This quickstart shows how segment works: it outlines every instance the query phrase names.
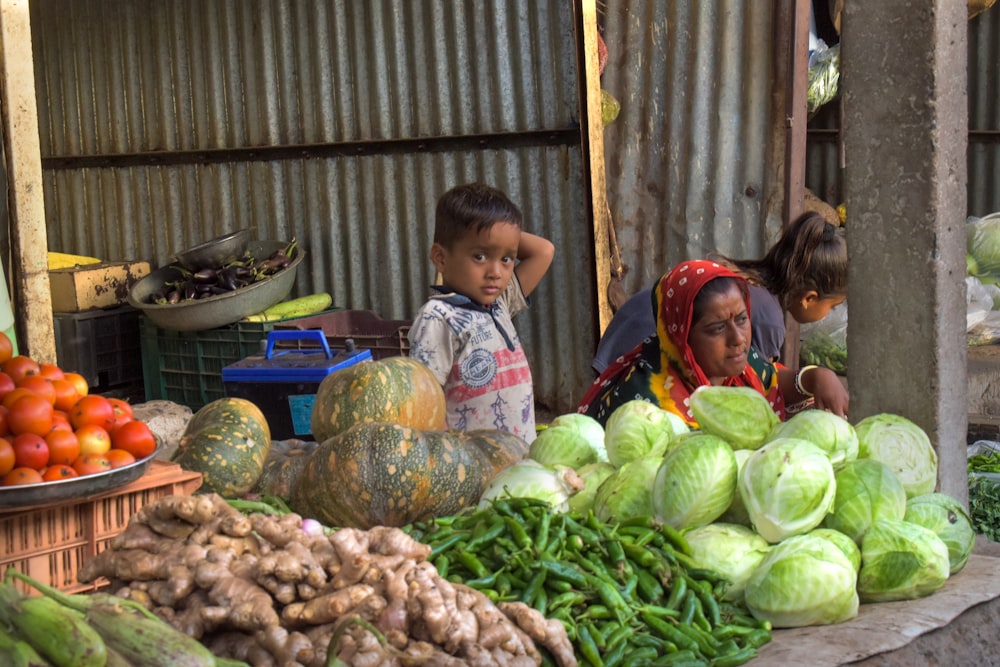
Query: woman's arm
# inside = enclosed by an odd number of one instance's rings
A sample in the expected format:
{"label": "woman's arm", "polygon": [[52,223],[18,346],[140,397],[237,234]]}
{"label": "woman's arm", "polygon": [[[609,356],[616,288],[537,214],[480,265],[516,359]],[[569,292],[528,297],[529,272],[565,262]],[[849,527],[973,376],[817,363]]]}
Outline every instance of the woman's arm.
{"label": "woman's arm", "polygon": [[[815,398],[815,408],[825,410],[844,418],[848,418],[849,398],[848,391],[838,376],[828,368],[813,366],[807,366],[799,371],[783,368],[778,370],[779,385],[784,396],[786,405],[792,405],[805,400],[811,396]],[[800,387],[807,393],[802,393],[796,385],[796,376],[799,372]]]}
{"label": "woman's arm", "polygon": [[554,245],[545,238],[522,231],[518,249],[518,263],[515,269],[522,291],[525,297],[531,294],[540,282],[551,264],[554,256]]}

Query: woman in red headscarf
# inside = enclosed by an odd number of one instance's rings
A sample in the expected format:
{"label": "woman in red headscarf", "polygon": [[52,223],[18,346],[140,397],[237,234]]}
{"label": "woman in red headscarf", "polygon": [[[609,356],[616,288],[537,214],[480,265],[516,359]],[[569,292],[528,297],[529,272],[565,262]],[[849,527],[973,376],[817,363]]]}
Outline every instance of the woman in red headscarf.
{"label": "woman in red headscarf", "polygon": [[811,366],[795,371],[776,368],[774,364],[758,355],[751,345],[750,308],[746,279],[714,261],[696,260],[681,263],[662,277],[652,294],[652,307],[657,316],[657,335],[645,341],[607,368],[589,389],[577,410],[596,418],[602,425],[617,407],[633,399],[647,400],[679,416],[693,428],[698,427],[689,407],[690,394],[698,387],[707,385],[752,387],[767,398],[778,416],[785,419],[785,401],[799,402],[814,396],[818,408],[846,417],[848,404],[847,390],[831,370]]}

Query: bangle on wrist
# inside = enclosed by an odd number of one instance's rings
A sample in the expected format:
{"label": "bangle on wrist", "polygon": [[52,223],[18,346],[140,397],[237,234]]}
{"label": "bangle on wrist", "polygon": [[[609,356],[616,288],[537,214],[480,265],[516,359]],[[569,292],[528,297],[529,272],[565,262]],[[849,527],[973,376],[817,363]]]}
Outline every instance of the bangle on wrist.
{"label": "bangle on wrist", "polygon": [[794,387],[800,394],[806,397],[812,397],[814,392],[807,391],[802,384],[803,375],[808,371],[819,367],[815,365],[806,365],[797,371],[794,377]]}

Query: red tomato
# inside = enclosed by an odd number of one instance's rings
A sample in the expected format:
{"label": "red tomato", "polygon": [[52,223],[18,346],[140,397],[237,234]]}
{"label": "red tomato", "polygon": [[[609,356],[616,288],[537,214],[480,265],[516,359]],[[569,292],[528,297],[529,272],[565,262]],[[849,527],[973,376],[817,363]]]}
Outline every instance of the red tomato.
{"label": "red tomato", "polygon": [[136,462],[137,458],[125,450],[113,448],[105,454],[113,469]]}
{"label": "red tomato", "polygon": [[0,370],[10,376],[12,380],[16,383],[29,375],[34,375],[39,373],[40,367],[36,361],[25,355],[16,355],[0,365]]}
{"label": "red tomato", "polygon": [[7,374],[0,371],[0,400],[16,387],[14,380]]}
{"label": "red tomato", "polygon": [[45,440],[39,435],[32,433],[23,433],[15,437],[11,442],[15,455],[15,467],[26,467],[38,470],[49,464],[49,448]]}
{"label": "red tomato", "polygon": [[13,434],[32,433],[44,437],[53,427],[53,405],[46,399],[33,393],[21,397],[16,400],[8,407],[7,422],[8,427]]}
{"label": "red tomato", "polygon": [[50,363],[39,363],[39,375],[49,380],[64,379],[65,375],[63,371],[58,365]]}
{"label": "red tomato", "polygon": [[4,406],[0,404],[0,436],[5,436],[9,434],[9,426],[7,420],[8,409]]}
{"label": "red tomato", "polygon": [[115,416],[115,422],[116,426],[128,422],[134,418],[133,408],[128,402],[122,399],[112,397],[107,399],[112,405]]}
{"label": "red tomato", "polygon": [[44,481],[40,473],[34,469],[26,467],[17,467],[12,470],[3,477],[3,486],[9,486],[40,483]]}
{"label": "red tomato", "polygon": [[13,447],[9,440],[0,438],[0,478],[13,470],[16,465],[16,459]]}
{"label": "red tomato", "polygon": [[69,380],[75,387],[79,396],[85,396],[89,394],[89,384],[86,378],[81,374],[74,372],[66,372],[64,375],[64,379]]}
{"label": "red tomato", "polygon": [[97,394],[88,394],[80,398],[69,412],[70,422],[75,430],[85,425],[96,425],[109,430],[115,423],[114,409],[109,399]]}
{"label": "red tomato", "polygon": [[152,454],[156,448],[156,440],[149,426],[143,421],[133,420],[116,427],[111,434],[111,441],[114,448],[125,450],[133,455],[138,459],[144,458]]}
{"label": "red tomato", "polygon": [[42,474],[43,481],[56,481],[78,477],[79,475],[72,466],[64,464],[50,465]]}
{"label": "red tomato", "polygon": [[70,465],[80,455],[81,451],[80,444],[77,436],[72,430],[62,429],[54,429],[45,436],[45,440],[49,448],[49,465],[61,464]]}
{"label": "red tomato", "polygon": [[4,333],[0,331],[0,364],[2,364],[9,360],[13,355],[13,344],[10,338]]}
{"label": "red tomato", "polygon": [[104,455],[112,447],[110,435],[107,430],[99,426],[92,424],[85,424],[75,430],[75,434],[79,442],[81,455]]}
{"label": "red tomato", "polygon": [[35,394],[44,398],[54,405],[56,397],[56,390],[51,381],[39,375],[29,375],[18,382],[17,386],[31,390]]}
{"label": "red tomato", "polygon": [[103,455],[82,455],[73,462],[72,466],[77,473],[82,476],[104,472],[112,469],[110,461]]}
{"label": "red tomato", "polygon": [[66,412],[70,411],[74,405],[81,396],[78,392],[75,384],[69,380],[64,378],[62,379],[54,379],[51,382],[55,391],[55,398],[54,407],[59,410]]}

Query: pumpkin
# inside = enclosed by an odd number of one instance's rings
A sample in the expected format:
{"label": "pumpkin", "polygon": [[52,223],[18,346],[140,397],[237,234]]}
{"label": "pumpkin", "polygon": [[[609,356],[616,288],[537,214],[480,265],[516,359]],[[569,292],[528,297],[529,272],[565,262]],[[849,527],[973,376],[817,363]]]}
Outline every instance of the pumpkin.
{"label": "pumpkin", "polygon": [[329,526],[367,529],[377,525],[400,527],[415,521],[453,514],[478,502],[487,482],[500,470],[527,456],[528,444],[519,437],[500,431],[421,430],[390,422],[360,422],[349,429],[321,443],[302,468],[294,484],[290,505],[300,515],[314,518]]}
{"label": "pumpkin", "polygon": [[358,363],[332,372],[323,379],[317,389],[311,415],[311,432],[316,441],[320,443],[350,428],[360,422],[391,422],[423,430],[445,430],[446,406],[444,392],[436,377],[425,365],[409,357],[395,356],[375,361]]}
{"label": "pumpkin", "polygon": [[203,478],[200,491],[211,492],[230,498],[242,495],[252,488],[260,476],[271,446],[270,430],[264,415],[254,403],[243,398],[227,397],[212,401],[196,412],[187,425],[172,460],[186,470],[200,472]]}
{"label": "pumpkin", "polygon": [[264,465],[261,474],[252,490],[253,493],[265,496],[278,496],[285,499],[289,498],[295,483],[308,459],[319,445],[315,442],[294,439],[274,441]]}

